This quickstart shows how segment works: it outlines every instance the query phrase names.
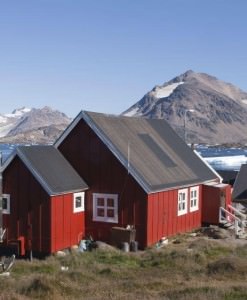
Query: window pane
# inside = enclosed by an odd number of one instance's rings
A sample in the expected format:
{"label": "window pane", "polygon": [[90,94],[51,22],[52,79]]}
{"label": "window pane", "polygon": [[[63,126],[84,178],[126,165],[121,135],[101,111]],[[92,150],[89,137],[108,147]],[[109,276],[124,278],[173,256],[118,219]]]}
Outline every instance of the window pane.
{"label": "window pane", "polygon": [[107,217],[112,218],[114,218],[114,210],[112,209],[108,209],[107,212]]}
{"label": "window pane", "polygon": [[80,196],[76,197],[76,200],[75,207],[78,208],[82,206],[82,200]]}
{"label": "window pane", "polygon": [[97,206],[104,206],[104,198],[97,198]]}
{"label": "window pane", "polygon": [[110,198],[108,198],[107,201],[107,207],[114,207],[114,199]]}
{"label": "window pane", "polygon": [[2,208],[3,210],[7,210],[8,207],[7,206],[8,199],[3,197],[2,200]]}
{"label": "window pane", "polygon": [[193,200],[191,200],[191,207],[193,207]]}
{"label": "window pane", "polygon": [[98,208],[97,211],[97,216],[102,217],[104,217],[104,209],[100,208]]}
{"label": "window pane", "polygon": [[118,195],[116,194],[111,194],[93,193],[93,221],[105,222],[112,223],[118,223],[118,211],[117,213],[118,207]]}

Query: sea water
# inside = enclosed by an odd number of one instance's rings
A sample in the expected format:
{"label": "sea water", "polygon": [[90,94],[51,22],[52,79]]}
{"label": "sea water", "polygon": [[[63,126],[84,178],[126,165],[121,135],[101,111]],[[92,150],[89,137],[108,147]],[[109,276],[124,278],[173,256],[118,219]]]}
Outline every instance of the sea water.
{"label": "sea water", "polygon": [[2,155],[2,161],[4,162],[11,154],[14,150],[16,146],[17,145],[11,144],[0,144],[0,152]]}

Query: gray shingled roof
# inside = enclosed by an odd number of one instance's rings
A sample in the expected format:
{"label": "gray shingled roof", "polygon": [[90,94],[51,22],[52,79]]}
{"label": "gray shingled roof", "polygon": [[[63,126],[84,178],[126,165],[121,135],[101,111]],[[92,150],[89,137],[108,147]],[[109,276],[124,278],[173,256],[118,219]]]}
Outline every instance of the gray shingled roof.
{"label": "gray shingled roof", "polygon": [[64,157],[55,147],[51,146],[20,146],[16,148],[16,153],[46,191],[50,195],[62,194],[72,192],[85,190],[89,187],[87,185],[72,167]]}
{"label": "gray shingled roof", "polygon": [[81,118],[83,118],[113,153],[117,157],[144,189],[148,193],[196,184],[218,179],[217,174],[196,155],[164,120],[150,119],[131,117],[115,116],[89,112],[81,112]]}
{"label": "gray shingled roof", "polygon": [[239,172],[237,176],[233,187],[233,191],[232,196],[233,200],[241,201],[243,200],[247,200],[247,164],[243,164],[241,167]]}

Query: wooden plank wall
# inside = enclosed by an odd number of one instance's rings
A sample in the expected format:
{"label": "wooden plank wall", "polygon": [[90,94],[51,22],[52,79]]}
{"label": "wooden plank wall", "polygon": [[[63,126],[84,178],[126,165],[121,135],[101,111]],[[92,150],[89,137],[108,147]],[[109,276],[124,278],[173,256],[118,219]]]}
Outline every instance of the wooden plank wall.
{"label": "wooden plank wall", "polygon": [[50,231],[50,198],[23,163],[16,157],[4,172],[3,176],[4,180],[3,185],[5,194],[10,194],[10,207],[11,215],[4,215],[4,224],[7,229],[7,238],[8,242],[17,240],[21,237],[24,241],[25,245],[24,244],[25,250],[31,250],[38,252],[50,253],[51,236]]}
{"label": "wooden plank wall", "polygon": [[[201,225],[201,212],[202,190],[200,185],[199,192],[199,210],[193,212],[189,212],[189,198],[188,201],[188,213],[180,216],[177,215],[178,209],[178,190],[173,190],[151,194],[148,197],[147,233],[147,247],[159,241],[162,237],[166,237],[173,236],[179,233],[184,233],[200,227]],[[189,189],[188,194],[189,196]]]}
{"label": "wooden plank wall", "polygon": [[64,194],[66,195],[53,196],[51,200],[51,244],[52,242],[51,248],[51,252],[55,252],[62,249],[78,244],[79,241],[85,237],[85,219],[84,212],[73,213],[73,194]]}

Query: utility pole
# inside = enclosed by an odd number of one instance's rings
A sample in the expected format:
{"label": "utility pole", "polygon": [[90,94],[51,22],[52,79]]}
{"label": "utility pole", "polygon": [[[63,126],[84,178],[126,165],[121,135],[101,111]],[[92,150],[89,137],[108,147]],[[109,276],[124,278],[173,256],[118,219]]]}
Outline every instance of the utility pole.
{"label": "utility pole", "polygon": [[187,136],[186,125],[187,119],[186,119],[188,111],[189,112],[193,112],[196,110],[192,109],[186,109],[184,115],[184,140],[187,145]]}

